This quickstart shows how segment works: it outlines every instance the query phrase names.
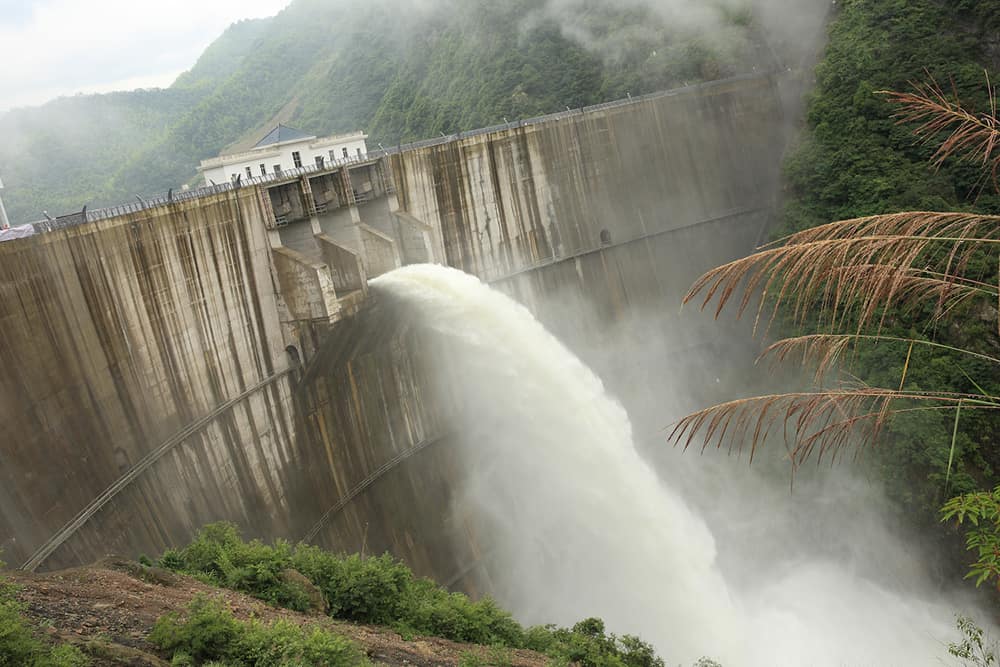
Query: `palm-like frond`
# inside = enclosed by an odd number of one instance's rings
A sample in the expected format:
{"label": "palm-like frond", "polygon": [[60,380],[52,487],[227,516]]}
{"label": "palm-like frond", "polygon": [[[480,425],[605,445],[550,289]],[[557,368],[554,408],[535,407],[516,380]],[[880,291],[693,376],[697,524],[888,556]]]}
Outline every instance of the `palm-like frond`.
{"label": "palm-like frond", "polygon": [[886,343],[902,343],[911,347],[922,346],[935,348],[978,359],[996,365],[1000,369],[1000,359],[984,354],[923,339],[876,335],[850,334],[810,334],[777,341],[766,348],[761,354],[758,361],[768,358],[777,362],[783,362],[791,358],[798,358],[803,366],[815,366],[814,381],[818,384],[822,383],[824,377],[841,362],[844,352],[864,341],[871,344]]}
{"label": "palm-like frond", "polygon": [[1000,217],[957,213],[914,212],[869,217],[832,223],[794,234],[750,256],[713,269],[697,280],[683,300],[686,304],[703,294],[702,309],[718,296],[717,317],[742,286],[738,312],[741,316],[756,297],[759,316],[768,296],[772,298],[772,316],[785,305],[795,322],[803,322],[807,316],[835,328],[853,319],[859,331],[868,326],[882,324],[886,307],[912,307],[932,300],[936,305],[936,317],[941,317],[964,300],[977,295],[997,296],[998,287],[963,276],[970,260],[982,247],[1000,245]]}
{"label": "palm-like frond", "polygon": [[669,435],[669,440],[688,448],[697,436],[701,439],[703,449],[714,446],[718,448],[728,447],[730,451],[742,451],[749,445],[751,461],[757,449],[775,432],[780,431],[793,466],[798,466],[814,454],[836,458],[847,447],[856,442],[872,443],[892,416],[917,411],[951,410],[961,405],[963,410],[1000,410],[1000,404],[982,400],[980,395],[939,392],[909,392],[867,387],[852,389],[766,395],[726,402],[688,415],[677,423]]}
{"label": "palm-like frond", "polygon": [[[970,268],[990,265],[980,259],[1000,248],[1000,217],[962,213],[908,212],[838,221],[799,232],[762,247],[755,254],[713,269],[697,280],[683,300],[685,304],[700,298],[702,310],[714,300],[716,317],[734,300],[740,317],[754,305],[758,324],[764,315],[769,325],[780,311],[788,314],[793,323],[826,327],[830,331],[778,341],[767,348],[761,357],[781,361],[794,357],[816,366],[816,383],[841,362],[845,352],[865,342],[891,341],[909,346],[898,390],[860,386],[810,392],[766,395],[727,402],[683,417],[668,437],[686,448],[698,437],[706,447],[750,448],[750,457],[776,431],[780,431],[794,466],[816,453],[836,458],[848,445],[873,443],[892,416],[911,412],[953,410],[955,415],[950,457],[954,457],[959,416],[966,410],[1000,410],[1000,401],[980,390],[979,394],[903,391],[914,346],[925,345],[975,357],[1000,368],[1000,358],[916,338],[882,336],[886,316],[920,307],[932,324],[972,298],[987,297],[1000,308],[1000,284],[996,275],[979,276]],[[978,115],[966,110],[957,99],[951,101],[934,81],[916,85],[913,93],[883,93],[901,105],[900,122],[917,124],[916,135],[925,141],[942,141],[933,158],[937,165],[952,156],[979,161],[996,186],[1000,162],[1000,130],[994,89],[989,89],[991,113]]]}
{"label": "palm-like frond", "polygon": [[974,113],[963,106],[956,92],[951,99],[944,92],[940,85],[932,78],[926,83],[912,82],[913,92],[905,93],[886,91],[879,92],[901,106],[901,110],[896,116],[901,123],[915,124],[914,133],[925,142],[939,141],[939,146],[932,158],[934,165],[938,167],[950,157],[954,156],[978,162],[982,165],[984,173],[991,177],[995,189],[999,189],[997,179],[1000,166],[1000,130],[998,126],[996,94],[987,74],[987,84],[990,106],[989,113]]}

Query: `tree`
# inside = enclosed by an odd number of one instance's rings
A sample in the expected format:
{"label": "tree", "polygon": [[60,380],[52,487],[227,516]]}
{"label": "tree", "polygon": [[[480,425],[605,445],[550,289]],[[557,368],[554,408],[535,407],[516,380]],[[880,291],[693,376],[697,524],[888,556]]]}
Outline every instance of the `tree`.
{"label": "tree", "polygon": [[[1000,279],[997,260],[1000,253],[1000,217],[969,213],[903,212],[839,221],[800,231],[761,248],[757,253],[711,270],[693,285],[683,302],[700,299],[702,310],[714,302],[716,317],[730,304],[736,304],[738,317],[754,311],[756,330],[808,328],[810,333],[783,338],[767,347],[761,356],[778,362],[794,359],[815,368],[813,390],[758,396],[728,402],[687,415],[676,424],[669,438],[688,447],[700,436],[704,447],[750,448],[750,458],[772,436],[782,435],[794,470],[811,457],[836,459],[877,442],[888,427],[914,415],[953,412],[946,490],[949,484],[961,420],[982,413],[995,420],[1000,403],[975,377],[1000,378]],[[949,97],[933,79],[908,93],[880,92],[899,105],[898,122],[912,125],[919,140],[938,146],[932,161],[937,167],[950,158],[975,162],[983,172],[981,186],[999,189],[1000,133],[995,94],[988,81],[990,110],[980,115],[965,109],[955,94]],[[1000,488],[994,491],[960,496],[945,506],[942,518],[973,522],[966,544],[980,556],[970,573],[979,582],[1000,578]],[[931,349],[954,358],[974,389],[958,392],[947,386],[915,386],[907,380],[911,363],[921,349]],[[870,361],[873,347],[903,360],[897,384],[873,387],[846,372],[860,357]],[[987,322],[974,340],[952,345],[945,334],[956,322]],[[901,319],[921,324],[902,333],[893,325]]]}

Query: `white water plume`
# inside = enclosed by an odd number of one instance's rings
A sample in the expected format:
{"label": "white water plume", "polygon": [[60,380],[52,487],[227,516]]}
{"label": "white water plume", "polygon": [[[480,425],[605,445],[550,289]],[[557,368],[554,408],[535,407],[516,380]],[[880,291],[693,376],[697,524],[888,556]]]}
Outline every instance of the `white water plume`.
{"label": "white water plume", "polygon": [[[637,453],[627,411],[607,393],[600,379],[556,339],[524,307],[459,270],[427,265],[403,267],[372,282],[375,287],[416,311],[420,324],[435,332],[445,352],[443,383],[460,406],[461,462],[467,474],[458,509],[473,518],[490,564],[491,592],[523,622],[569,624],[589,616],[602,617],[612,632],[636,634],[654,643],[669,665],[691,664],[703,655],[718,659],[727,667],[951,664],[945,658],[947,641],[954,637],[954,608],[945,601],[933,603],[908,595],[870,580],[832,558],[775,564],[768,572],[725,571],[721,563],[740,558],[717,558],[715,538],[706,522],[677,491],[667,487]],[[764,515],[753,528],[758,534],[747,546],[788,537]]]}

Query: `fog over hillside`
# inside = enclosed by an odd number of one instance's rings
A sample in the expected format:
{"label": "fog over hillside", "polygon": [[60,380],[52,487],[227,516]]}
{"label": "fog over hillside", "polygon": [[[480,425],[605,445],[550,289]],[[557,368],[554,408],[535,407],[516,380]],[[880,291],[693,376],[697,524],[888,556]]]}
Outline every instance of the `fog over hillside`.
{"label": "fog over hillside", "polygon": [[[6,203],[14,222],[37,221],[45,210],[53,215],[155,194],[196,180],[197,162],[225,150],[247,147],[279,121],[319,134],[366,129],[374,143],[391,144],[521,118],[745,72],[795,64],[799,46],[814,43],[827,0],[791,3],[786,0],[761,0],[749,9],[736,0],[714,3],[623,0],[515,0],[509,3],[445,0],[347,2],[343,0],[297,0],[273,18],[239,22],[226,31],[170,89],[70,97],[0,115],[0,132],[10,139],[0,149]],[[797,21],[809,22],[810,32],[797,29]]]}

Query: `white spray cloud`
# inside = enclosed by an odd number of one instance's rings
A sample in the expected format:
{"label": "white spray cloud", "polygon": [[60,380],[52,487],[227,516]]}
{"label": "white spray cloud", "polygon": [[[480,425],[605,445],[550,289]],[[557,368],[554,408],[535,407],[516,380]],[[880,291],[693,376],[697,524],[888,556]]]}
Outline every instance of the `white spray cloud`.
{"label": "white spray cloud", "polygon": [[[642,43],[654,41],[665,32],[679,39],[697,37],[714,46],[736,50],[748,39],[750,29],[781,51],[787,65],[794,65],[808,50],[816,48],[832,0],[546,0],[541,7],[527,16],[524,25],[529,28],[547,20],[559,24],[564,35],[604,55],[614,58]],[[601,19],[612,13],[631,13],[636,20],[610,24]]]}
{"label": "white spray cloud", "polygon": [[[906,545],[892,536],[877,513],[878,491],[842,473],[812,481],[819,486],[806,498],[789,496],[787,488],[735,461],[669,457],[665,485],[638,455],[628,415],[593,372],[540,325],[526,309],[468,275],[445,267],[409,266],[378,278],[373,284],[418,310],[425,325],[440,336],[443,391],[459,402],[460,443],[455,454],[466,476],[452,516],[465,517],[489,563],[489,578],[500,601],[514,609],[521,621],[570,623],[589,615],[603,616],[612,631],[638,633],[658,647],[670,664],[690,665],[702,655],[715,656],[727,667],[951,664],[945,648],[953,633],[953,613],[965,606],[959,599],[932,590]],[[678,377],[672,387],[681,392],[689,381]],[[656,391],[668,403],[670,392]]]}

